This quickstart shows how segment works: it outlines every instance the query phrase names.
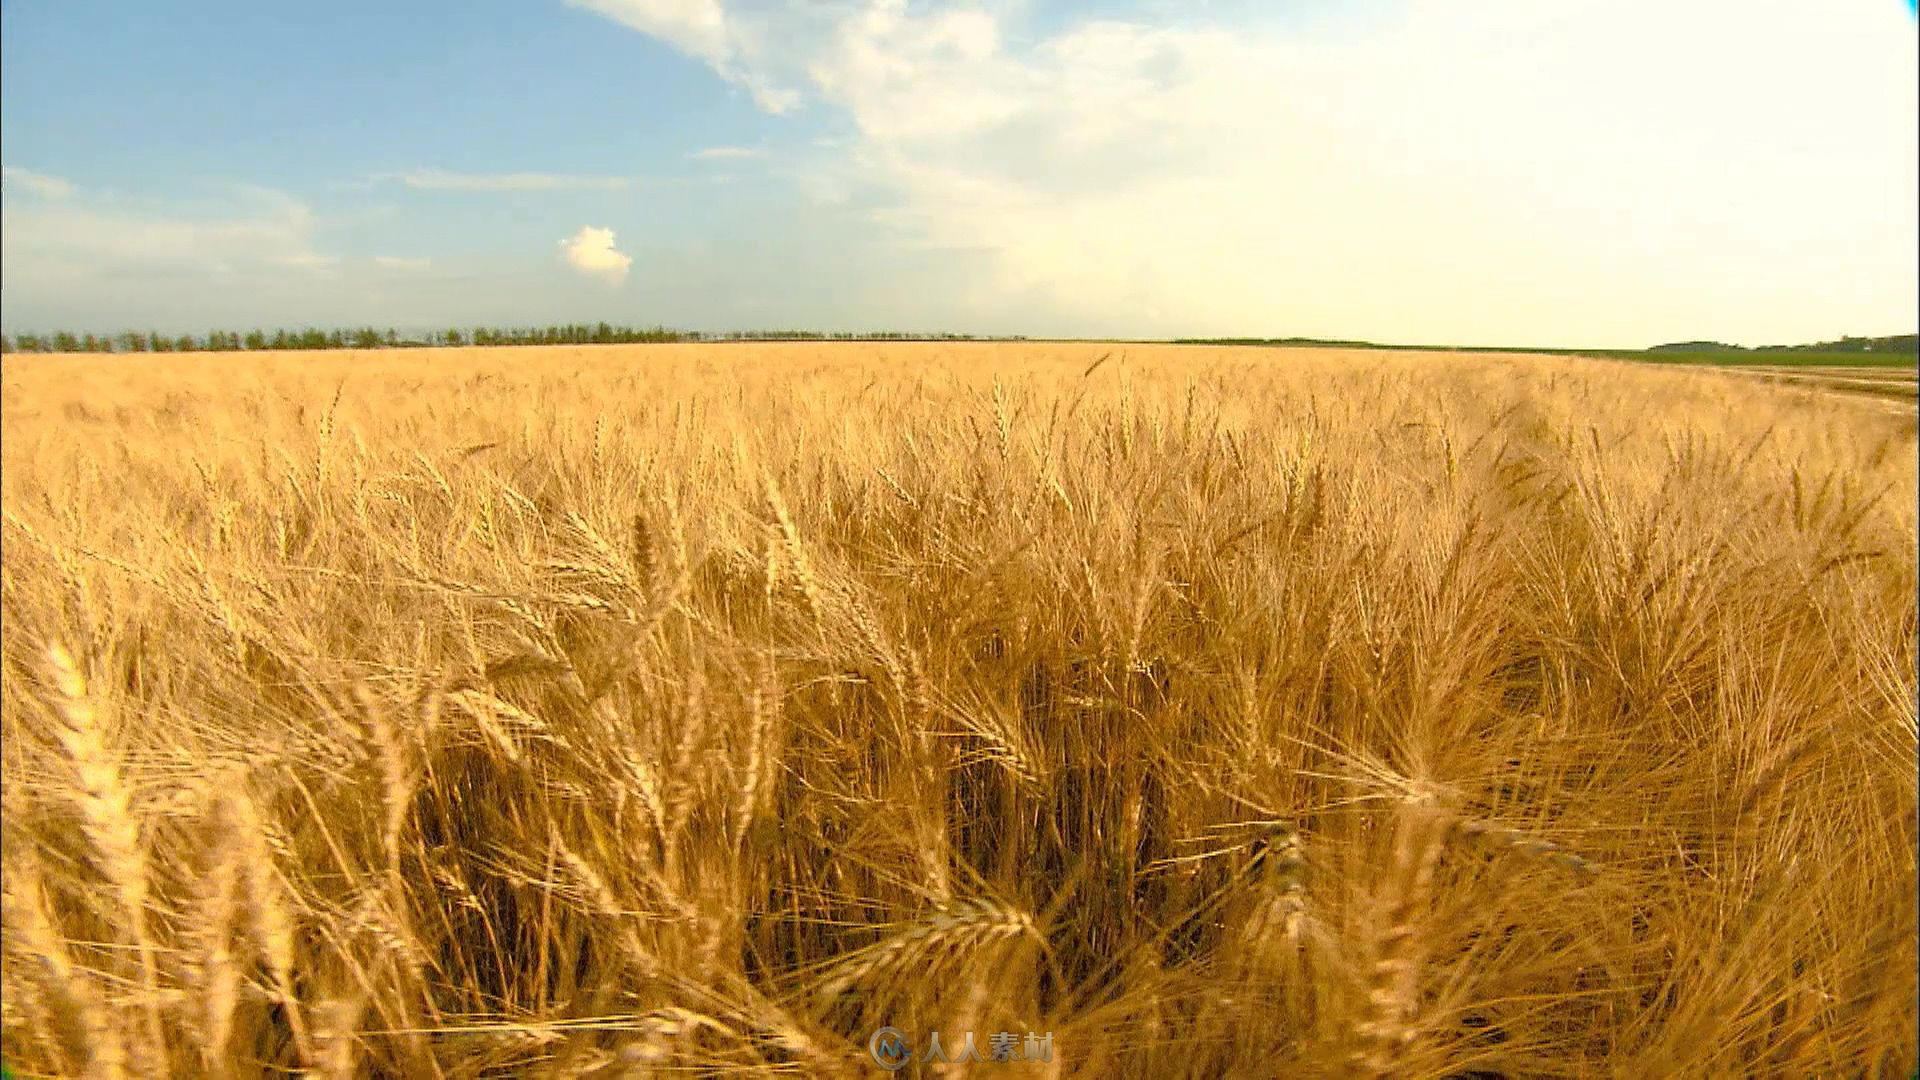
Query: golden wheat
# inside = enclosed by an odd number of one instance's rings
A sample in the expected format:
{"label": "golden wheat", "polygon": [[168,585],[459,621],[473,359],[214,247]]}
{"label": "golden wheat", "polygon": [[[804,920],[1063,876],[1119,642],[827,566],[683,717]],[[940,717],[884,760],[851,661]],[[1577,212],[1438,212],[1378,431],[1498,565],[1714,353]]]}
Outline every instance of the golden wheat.
{"label": "golden wheat", "polygon": [[983,344],[665,346],[126,359],[8,356],[0,447],[0,734],[5,792],[5,1063],[18,1075],[875,1075],[866,1040],[880,1026],[1013,1053],[1023,1076],[1908,1076],[1916,1065],[1915,425],[1911,412],[1708,372],[1531,356]]}

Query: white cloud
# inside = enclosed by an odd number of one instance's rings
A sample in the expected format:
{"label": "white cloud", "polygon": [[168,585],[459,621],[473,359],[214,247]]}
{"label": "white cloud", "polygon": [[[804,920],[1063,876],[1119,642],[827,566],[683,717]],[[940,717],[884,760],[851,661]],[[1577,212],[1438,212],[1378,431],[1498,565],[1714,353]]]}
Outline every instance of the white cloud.
{"label": "white cloud", "polygon": [[64,199],[70,197],[76,189],[72,183],[61,178],[11,166],[0,167],[0,186],[38,197],[52,199]]}
{"label": "white cloud", "polygon": [[1678,336],[1800,341],[1911,321],[1920,274],[1911,239],[1920,230],[1915,37],[1900,5],[1823,5],[1793,0],[1573,0],[1543,6],[1534,0],[1412,1],[1324,17],[1215,26],[1086,19],[1036,36],[1008,22],[1018,4],[940,10],[889,0],[858,5],[575,0],[677,47],[739,85],[795,88],[846,113],[856,134],[848,147],[821,152],[802,186],[841,197],[856,191],[905,242],[988,251],[996,273],[969,294],[982,312],[1043,296],[1065,324],[1114,332],[1313,334],[1427,341],[1637,344]]}
{"label": "white cloud", "polygon": [[[724,77],[746,89],[763,109],[778,115],[796,107],[801,95],[773,73],[766,44],[771,25],[767,17],[731,17],[719,0],[566,0],[570,6],[586,9],[666,42],[683,53],[705,62]],[[811,6],[779,13],[786,20],[823,16],[825,6]]]}
{"label": "white cloud", "polygon": [[418,169],[400,173],[381,174],[376,178],[394,180],[411,189],[480,192],[545,191],[565,190],[621,190],[631,185],[630,177],[531,173],[476,174],[451,172],[435,169]]}
{"label": "white cloud", "polygon": [[717,146],[705,148],[694,152],[689,156],[696,160],[735,160],[759,158],[765,156],[765,151],[755,148],[731,146]]}
{"label": "white cloud", "polygon": [[414,272],[429,270],[432,266],[431,259],[423,257],[407,257],[387,255],[374,255],[371,260],[375,266],[384,270]]}
{"label": "white cloud", "polygon": [[587,9],[662,40],[688,54],[718,67],[728,64],[734,57],[736,47],[720,0],[568,0],[570,5]]}
{"label": "white cloud", "polygon": [[618,284],[624,280],[632,263],[632,258],[615,247],[615,235],[613,229],[584,226],[571,237],[560,242],[564,249],[564,257],[571,266],[588,276],[597,277],[610,284]]}

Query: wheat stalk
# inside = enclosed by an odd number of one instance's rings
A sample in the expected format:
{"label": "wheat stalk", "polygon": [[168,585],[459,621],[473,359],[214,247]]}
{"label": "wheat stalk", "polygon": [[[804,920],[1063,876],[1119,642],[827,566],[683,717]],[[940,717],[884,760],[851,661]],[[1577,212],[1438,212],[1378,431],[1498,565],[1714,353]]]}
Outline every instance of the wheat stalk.
{"label": "wheat stalk", "polygon": [[97,868],[111,886],[120,905],[125,937],[137,951],[143,1007],[144,1039],[133,1046],[133,1061],[139,1068],[155,1067],[165,1051],[164,1028],[160,1012],[157,957],[148,929],[149,867],[130,791],[110,749],[95,699],[78,664],[64,646],[56,643],[47,648],[46,660],[51,684],[56,692],[54,704],[63,722],[57,733],[77,783],[72,791]]}
{"label": "wheat stalk", "polygon": [[1368,1009],[1353,1031],[1359,1043],[1350,1060],[1356,1074],[1383,1079],[1399,1075],[1407,1052],[1420,1033],[1419,1016],[1420,979],[1425,955],[1420,937],[1431,896],[1433,878],[1451,822],[1445,812],[1426,801],[1411,799],[1403,801],[1396,811],[1391,863],[1388,867],[1366,989]]}
{"label": "wheat stalk", "polygon": [[227,1072],[231,1061],[229,1044],[233,1036],[242,982],[241,960],[235,955],[234,942],[240,902],[240,861],[245,855],[238,822],[233,819],[228,800],[216,800],[206,823],[206,855],[192,913],[191,933],[196,946],[193,968],[194,989],[199,998],[199,1047],[202,1067],[212,1076]]}
{"label": "wheat stalk", "polygon": [[38,994],[23,994],[28,1007],[41,1006],[49,1026],[41,1031],[56,1043],[74,1071],[111,1079],[127,1075],[128,1056],[122,1033],[93,979],[84,976],[69,958],[66,939],[56,928],[47,903],[43,879],[27,859],[18,859],[8,869],[0,896],[4,901],[4,920],[8,930],[6,946],[25,961]]}

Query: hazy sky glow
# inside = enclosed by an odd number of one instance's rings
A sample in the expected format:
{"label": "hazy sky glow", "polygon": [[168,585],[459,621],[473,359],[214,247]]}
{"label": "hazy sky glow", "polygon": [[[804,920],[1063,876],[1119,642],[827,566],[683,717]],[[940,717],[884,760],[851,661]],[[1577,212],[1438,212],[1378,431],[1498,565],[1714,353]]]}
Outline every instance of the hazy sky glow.
{"label": "hazy sky glow", "polygon": [[1753,344],[1912,331],[1920,320],[1920,118],[1915,16],[1906,0],[1309,0],[906,3],[899,0],[493,0],[437,5],[354,0],[313,7],[216,0],[176,7],[100,0],[19,0],[0,12],[1,322],[10,331],[368,323],[412,327],[592,320],[714,329],[894,329],[1075,336],[1297,335],[1458,344],[1632,346],[1700,336]]}

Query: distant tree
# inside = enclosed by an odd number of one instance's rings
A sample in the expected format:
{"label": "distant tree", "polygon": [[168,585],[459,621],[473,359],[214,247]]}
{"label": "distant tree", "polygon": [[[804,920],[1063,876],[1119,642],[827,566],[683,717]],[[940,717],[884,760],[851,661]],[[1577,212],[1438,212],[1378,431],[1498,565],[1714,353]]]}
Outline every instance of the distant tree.
{"label": "distant tree", "polygon": [[185,352],[189,352],[196,351],[197,346],[196,339],[190,334],[182,334],[176,342],[176,351]]}
{"label": "distant tree", "polygon": [[79,351],[79,341],[72,332],[60,331],[53,336],[53,351],[61,353],[71,353]]}
{"label": "distant tree", "polygon": [[248,332],[244,341],[244,347],[249,350],[264,350],[267,346],[267,339],[265,333],[257,328]]}
{"label": "distant tree", "polygon": [[385,339],[387,347],[394,347],[400,345],[400,339],[395,329],[389,328],[385,334]]}
{"label": "distant tree", "polygon": [[148,346],[147,351],[156,353],[165,352],[172,352],[173,341],[160,335],[157,331],[149,331],[148,336]]}
{"label": "distant tree", "polygon": [[458,329],[450,329],[445,333],[444,338],[446,344],[450,346],[459,346],[463,345],[465,339],[462,331]]}

